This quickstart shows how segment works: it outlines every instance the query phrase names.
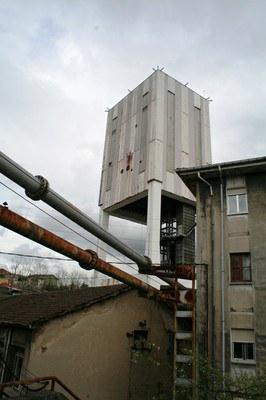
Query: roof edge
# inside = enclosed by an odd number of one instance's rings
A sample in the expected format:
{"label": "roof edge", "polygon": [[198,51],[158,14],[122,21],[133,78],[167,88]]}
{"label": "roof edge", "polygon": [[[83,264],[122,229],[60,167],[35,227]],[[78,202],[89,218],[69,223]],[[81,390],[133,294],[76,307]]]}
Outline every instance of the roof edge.
{"label": "roof edge", "polygon": [[244,159],[233,161],[217,163],[204,165],[202,166],[187,168],[178,168],[176,169],[176,173],[181,176],[192,175],[197,172],[216,172],[217,170],[217,175],[219,175],[220,174],[219,169],[224,170],[236,169],[239,168],[239,169],[249,167],[251,168],[259,165],[262,166],[265,164],[266,167],[266,156],[261,157],[247,159]]}

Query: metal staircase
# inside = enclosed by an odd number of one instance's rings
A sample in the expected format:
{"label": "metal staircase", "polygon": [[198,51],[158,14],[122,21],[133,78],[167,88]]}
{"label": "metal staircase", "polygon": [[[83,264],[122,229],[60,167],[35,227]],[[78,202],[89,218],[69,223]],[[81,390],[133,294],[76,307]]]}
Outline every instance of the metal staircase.
{"label": "metal staircase", "polygon": [[[168,292],[169,296],[172,300],[174,311],[173,348],[173,400],[179,397],[180,393],[186,394],[188,398],[193,398],[193,383],[195,380],[195,263],[195,207],[184,203],[180,203],[173,209],[164,210],[162,219],[161,232],[161,264],[155,273],[169,284],[169,286],[161,288]],[[180,284],[180,279],[185,279],[190,287],[187,291],[183,290]],[[184,297],[181,292],[186,292]]]}

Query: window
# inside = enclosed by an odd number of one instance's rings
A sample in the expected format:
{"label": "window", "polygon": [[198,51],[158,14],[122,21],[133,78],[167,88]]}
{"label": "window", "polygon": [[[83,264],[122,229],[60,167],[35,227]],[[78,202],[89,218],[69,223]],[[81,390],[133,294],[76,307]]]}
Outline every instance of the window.
{"label": "window", "polygon": [[231,279],[231,282],[250,282],[252,277],[251,276],[251,262],[250,253],[235,253],[230,255]]}
{"label": "window", "polygon": [[229,215],[236,214],[248,213],[247,198],[247,194],[245,193],[242,194],[228,195],[228,213]]}
{"label": "window", "polygon": [[253,343],[233,342],[233,359],[235,360],[239,360],[250,361],[255,359],[254,348],[254,343]]}
{"label": "window", "polygon": [[24,348],[11,344],[9,347],[6,365],[4,381],[6,381],[19,380],[20,378],[24,355]]}

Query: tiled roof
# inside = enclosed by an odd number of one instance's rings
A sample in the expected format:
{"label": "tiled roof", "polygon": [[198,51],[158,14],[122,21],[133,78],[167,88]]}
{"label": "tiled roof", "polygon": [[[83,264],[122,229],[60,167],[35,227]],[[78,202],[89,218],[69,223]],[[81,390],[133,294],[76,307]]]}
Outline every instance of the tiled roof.
{"label": "tiled roof", "polygon": [[125,285],[115,285],[111,286],[83,288],[71,290],[65,290],[45,292],[35,294],[23,295],[19,295],[0,301],[0,325],[13,325],[27,327],[34,327],[47,321],[64,315],[73,312],[92,306],[92,305],[117,296],[129,290],[131,290]]}

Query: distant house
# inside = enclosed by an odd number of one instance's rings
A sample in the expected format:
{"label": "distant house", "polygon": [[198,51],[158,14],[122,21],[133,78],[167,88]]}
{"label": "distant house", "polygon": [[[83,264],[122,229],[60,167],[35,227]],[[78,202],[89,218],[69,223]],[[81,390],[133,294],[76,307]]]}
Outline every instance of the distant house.
{"label": "distant house", "polygon": [[17,286],[17,276],[16,276],[4,268],[0,268],[0,300],[7,297],[10,297],[10,295],[19,294],[21,293],[21,291]]}
{"label": "distant house", "polygon": [[9,285],[11,280],[12,275],[9,271],[4,268],[0,268],[0,286],[3,285]]}
{"label": "distant house", "polygon": [[59,280],[55,275],[51,274],[33,274],[26,277],[26,282],[27,286],[30,286],[38,289],[49,288],[54,288],[58,287],[58,284]]}
{"label": "distant house", "polygon": [[157,399],[164,395],[168,398],[172,385],[172,331],[173,311],[165,304],[138,294],[137,290],[130,289],[123,284],[105,287],[94,287],[71,290],[45,292],[21,296],[15,296],[0,302],[0,355],[1,359],[0,376],[2,382],[36,376],[55,375],[64,382],[82,399],[105,400],[123,400],[127,399],[138,400]]}

